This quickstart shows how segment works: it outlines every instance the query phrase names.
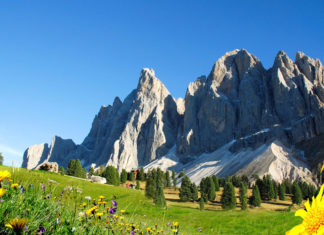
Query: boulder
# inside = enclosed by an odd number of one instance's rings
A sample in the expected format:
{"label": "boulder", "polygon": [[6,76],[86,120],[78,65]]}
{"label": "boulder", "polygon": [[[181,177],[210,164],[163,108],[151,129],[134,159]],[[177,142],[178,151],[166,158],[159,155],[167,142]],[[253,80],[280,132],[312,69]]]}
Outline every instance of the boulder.
{"label": "boulder", "polygon": [[58,171],[58,164],[55,162],[47,162],[43,163],[36,168],[36,169],[41,170],[50,171],[48,172],[53,172],[57,173]]}
{"label": "boulder", "polygon": [[106,178],[98,176],[91,176],[91,182],[100,183],[101,184],[105,184],[106,182]]}

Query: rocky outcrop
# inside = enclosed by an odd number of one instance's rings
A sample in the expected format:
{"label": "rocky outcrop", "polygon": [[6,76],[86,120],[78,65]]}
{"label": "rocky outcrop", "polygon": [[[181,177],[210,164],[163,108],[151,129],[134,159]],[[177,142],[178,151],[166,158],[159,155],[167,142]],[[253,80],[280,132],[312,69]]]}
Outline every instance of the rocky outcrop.
{"label": "rocky outcrop", "polygon": [[29,169],[33,169],[36,168],[45,162],[56,162],[62,165],[66,166],[68,162],[72,157],[69,157],[71,152],[76,151],[77,147],[71,139],[63,139],[57,136],[54,136],[51,143],[49,148],[47,143],[43,144],[37,145],[32,146],[27,149],[24,154],[23,159],[22,167]]}
{"label": "rocky outcrop", "polygon": [[64,140],[55,136],[50,147],[46,145],[32,146],[25,151],[23,167],[33,168],[43,162],[56,161],[65,167],[71,158],[80,158],[84,167],[88,167],[92,164],[98,165],[114,165],[120,170],[124,168],[128,170],[148,165],[158,159],[161,165],[160,159],[172,150],[177,160],[182,164],[187,164],[199,158],[205,154],[212,153],[232,142],[228,150],[235,154],[251,149],[257,149],[261,146],[272,146],[271,143],[279,143],[291,150],[296,144],[324,134],[324,114],[323,110],[324,92],[324,72],[322,64],[318,59],[314,60],[299,51],[294,62],[282,51],[278,52],[271,69],[265,69],[256,57],[243,49],[228,52],[216,62],[208,76],[202,76],[188,86],[185,97],[175,100],[155,74],[152,69],[142,69],[137,88],[130,93],[122,102],[117,96],[112,105],[101,107],[92,124],[92,128],[82,144],[76,146],[72,140]]}
{"label": "rocky outcrop", "polygon": [[91,182],[103,184],[107,183],[106,182],[106,178],[98,176],[91,176]]}
{"label": "rocky outcrop", "polygon": [[36,168],[37,169],[46,171],[53,172],[57,173],[58,171],[58,164],[55,162],[45,162],[43,163]]}

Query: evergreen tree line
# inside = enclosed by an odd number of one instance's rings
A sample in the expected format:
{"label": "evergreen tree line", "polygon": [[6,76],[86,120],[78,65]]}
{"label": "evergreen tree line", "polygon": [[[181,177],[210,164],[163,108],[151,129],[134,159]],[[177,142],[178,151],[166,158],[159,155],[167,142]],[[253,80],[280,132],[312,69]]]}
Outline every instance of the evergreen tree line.
{"label": "evergreen tree line", "polygon": [[161,207],[165,207],[166,203],[163,190],[164,187],[169,187],[171,186],[170,175],[168,171],[164,173],[161,169],[157,168],[152,170],[147,173],[145,191],[145,195],[147,198],[151,198],[155,204],[156,205]]}
{"label": "evergreen tree line", "polygon": [[59,167],[59,171],[62,175],[63,174],[69,175],[81,178],[86,178],[86,169],[82,167],[81,163],[79,159],[71,159],[68,164],[66,171],[65,171],[63,166],[61,166]]}

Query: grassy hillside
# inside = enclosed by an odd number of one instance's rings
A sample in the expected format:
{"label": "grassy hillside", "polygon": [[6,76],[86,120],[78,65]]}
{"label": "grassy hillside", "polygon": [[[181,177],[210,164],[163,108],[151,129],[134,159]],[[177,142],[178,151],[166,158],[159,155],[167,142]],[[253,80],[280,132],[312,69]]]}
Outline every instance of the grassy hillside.
{"label": "grassy hillside", "polygon": [[[13,179],[13,183],[18,183],[22,185],[26,188],[32,183],[35,190],[42,192],[41,184],[46,184],[46,195],[50,194],[54,198],[59,198],[61,193],[67,185],[80,188],[82,192],[75,196],[67,196],[63,201],[64,210],[71,211],[71,218],[83,209],[79,207],[86,195],[96,199],[101,195],[105,197],[107,202],[110,203],[110,199],[114,198],[118,203],[118,210],[124,209],[127,212],[123,215],[128,219],[129,223],[135,223],[139,224],[146,229],[146,227],[154,227],[156,223],[159,230],[169,231],[167,223],[176,221],[179,222],[180,230],[180,234],[283,234],[295,225],[301,222],[299,218],[294,216],[293,212],[284,211],[280,208],[285,208],[285,202],[272,204],[282,206],[273,211],[271,205],[264,205],[260,208],[246,211],[235,210],[231,211],[226,211],[220,210],[218,203],[208,205],[205,210],[201,211],[197,209],[199,207],[198,203],[181,203],[177,201],[177,193],[172,189],[166,190],[165,194],[168,202],[168,206],[167,210],[156,208],[151,201],[144,197],[144,192],[127,188],[93,183],[80,179],[67,176],[62,176],[58,174],[38,171],[28,171],[24,169],[14,169],[6,167],[0,167],[0,170],[8,170],[12,172]],[[9,220],[4,215],[1,220]],[[24,208],[20,208],[20,213],[23,213]],[[7,202],[4,202],[0,207],[1,208]],[[2,225],[8,221],[2,221]],[[42,223],[40,218],[37,222]],[[200,227],[202,232],[197,231]],[[32,221],[34,217],[28,219]],[[25,216],[17,214],[20,217]],[[80,232],[74,234],[79,234]]]}

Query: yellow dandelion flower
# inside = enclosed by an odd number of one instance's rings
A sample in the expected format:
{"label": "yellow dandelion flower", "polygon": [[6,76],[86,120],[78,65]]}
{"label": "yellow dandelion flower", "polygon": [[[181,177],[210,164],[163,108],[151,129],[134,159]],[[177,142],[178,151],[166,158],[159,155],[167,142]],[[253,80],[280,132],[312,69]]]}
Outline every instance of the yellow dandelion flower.
{"label": "yellow dandelion flower", "polygon": [[19,232],[25,227],[28,222],[28,219],[24,218],[17,218],[15,219],[11,219],[5,226],[14,230],[14,231],[18,233]]}
{"label": "yellow dandelion flower", "polygon": [[173,229],[172,232],[175,233],[177,232],[177,229]]}
{"label": "yellow dandelion flower", "polygon": [[5,170],[6,171],[0,171],[0,181],[2,181],[6,179],[9,180],[11,180],[11,173],[9,171]]}
{"label": "yellow dandelion flower", "polygon": [[152,231],[150,227],[149,226],[146,230],[147,232],[151,232]]}
{"label": "yellow dandelion flower", "polygon": [[125,213],[127,211],[123,209],[119,211],[122,213]]}
{"label": "yellow dandelion flower", "polygon": [[2,188],[0,188],[0,197],[1,197],[5,194],[6,190]]}
{"label": "yellow dandelion flower", "polygon": [[124,218],[125,217],[120,217],[120,220],[123,220]]}
{"label": "yellow dandelion flower", "polygon": [[11,187],[13,188],[17,188],[19,186],[16,182],[15,184],[12,184]]}
{"label": "yellow dandelion flower", "polygon": [[173,222],[173,224],[176,228],[177,227],[179,226],[179,222]]}
{"label": "yellow dandelion flower", "polygon": [[313,234],[317,235],[324,234],[324,196],[323,198],[324,185],[322,185],[319,194],[315,197],[317,198],[312,197],[312,201],[311,205],[308,198],[307,202],[303,205],[305,205],[306,210],[302,209],[298,210],[295,214],[295,216],[299,216],[303,218],[303,220],[302,224],[300,224],[291,229],[290,231],[286,232],[286,235]]}
{"label": "yellow dandelion flower", "polygon": [[103,213],[96,213],[96,217],[101,218],[103,215]]}
{"label": "yellow dandelion flower", "polygon": [[86,207],[87,205],[87,203],[82,203],[82,205],[80,206]]}

